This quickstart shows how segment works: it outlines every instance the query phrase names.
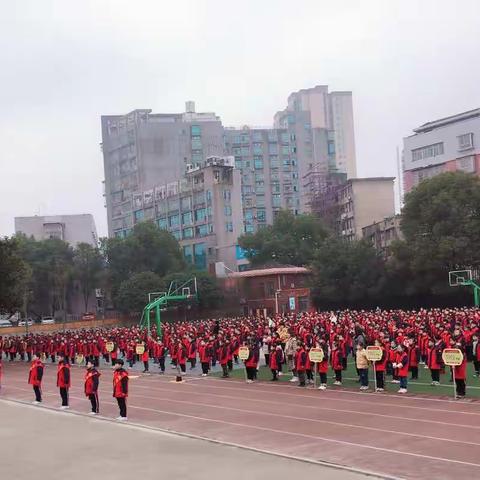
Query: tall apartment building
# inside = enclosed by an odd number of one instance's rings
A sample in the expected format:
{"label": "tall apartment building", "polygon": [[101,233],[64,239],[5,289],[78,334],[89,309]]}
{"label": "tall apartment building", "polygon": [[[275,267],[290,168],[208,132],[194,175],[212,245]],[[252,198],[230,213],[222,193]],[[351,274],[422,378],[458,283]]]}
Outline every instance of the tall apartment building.
{"label": "tall apartment building", "polygon": [[323,198],[317,198],[315,204],[317,209],[315,213],[321,218],[340,236],[349,241],[362,239],[362,229],[371,224],[382,220],[387,217],[393,216],[395,211],[394,198],[394,177],[374,177],[366,178],[349,179],[344,184],[334,185],[323,194]]}
{"label": "tall apartment building", "polygon": [[[239,254],[237,239],[243,230],[240,182],[240,172],[234,168],[233,157],[211,157],[197,166],[191,166],[181,180],[176,180],[163,185],[158,185],[144,192],[133,194],[134,222],[153,220],[162,229],[168,230],[180,242],[185,260],[202,270],[208,269],[214,274],[216,262],[223,262],[228,269],[236,271],[241,264],[246,263]],[[125,229],[115,233],[120,237],[127,235]]]}
{"label": "tall apartment building", "polygon": [[444,172],[460,170],[477,175],[480,175],[480,108],[426,123],[413,130],[415,134],[404,138],[403,158],[404,192],[407,193],[424,179],[429,178]]}
{"label": "tall apartment building", "polygon": [[15,217],[15,232],[24,234],[28,237],[32,236],[36,240],[43,240],[51,238],[57,238],[75,246],[79,243],[86,243],[96,247],[98,244],[98,238],[94,219],[91,214],[80,214],[76,215],[35,216],[21,217]]}
{"label": "tall apartment building", "polygon": [[[276,114],[273,128],[224,128],[219,117],[212,113],[196,113],[193,102],[187,102],[186,112],[181,114],[152,114],[150,110],[137,110],[126,115],[102,117],[102,129],[105,176],[105,191],[109,236],[127,234],[136,222],[143,219],[133,200],[159,186],[182,179],[187,169],[203,166],[208,157],[233,156],[235,169],[239,170],[238,187],[241,195],[239,204],[242,224],[237,236],[243,233],[252,233],[272,223],[277,212],[287,208],[295,214],[310,212],[312,195],[315,191],[314,184],[322,183],[328,174],[340,171],[353,177],[356,172],[351,92],[328,92],[328,86],[319,86],[291,94],[286,109]],[[154,218],[159,219],[157,210]]]}

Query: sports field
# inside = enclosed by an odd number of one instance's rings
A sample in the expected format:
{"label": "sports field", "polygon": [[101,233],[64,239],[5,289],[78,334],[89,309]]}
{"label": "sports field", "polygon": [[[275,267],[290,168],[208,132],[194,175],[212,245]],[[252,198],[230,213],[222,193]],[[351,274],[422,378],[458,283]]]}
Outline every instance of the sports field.
{"label": "sports field", "polygon": [[[425,478],[450,479],[455,477],[476,478],[480,467],[478,456],[480,449],[480,402],[473,400],[455,401],[447,397],[434,398],[423,395],[406,395],[365,393],[347,389],[321,391],[310,389],[303,389],[288,383],[259,382],[248,386],[239,379],[224,380],[212,377],[187,376],[187,380],[181,384],[174,382],[173,376],[141,375],[132,373],[129,401],[129,424],[211,440],[220,444],[246,448],[275,455],[350,468],[362,472],[374,472],[388,478]],[[32,401],[32,393],[26,382],[28,366],[14,362],[5,366],[3,397],[26,403]],[[83,394],[83,369],[75,366],[72,370],[73,386],[70,393],[72,411],[61,414],[68,416],[73,412],[87,413],[90,407]],[[100,406],[102,415],[109,418],[117,417],[117,406],[111,396],[111,370],[104,368],[100,390]],[[55,384],[55,367],[47,366],[43,388],[45,405],[37,409],[59,408],[59,397]],[[103,420],[81,417],[89,425]],[[276,478],[291,478],[280,473]],[[271,457],[272,465],[280,459]],[[188,450],[184,450],[184,458],[188,457]],[[119,439],[114,436],[112,445]],[[48,434],[55,434],[50,428]]]}
{"label": "sports field", "polygon": [[[418,380],[409,380],[408,385],[408,391],[412,394],[425,394],[431,396],[445,397],[450,396],[453,398],[453,384],[450,380],[450,374],[447,367],[446,374],[441,376],[441,384],[438,386],[431,386],[431,380],[430,371],[420,364],[419,369],[419,376]],[[474,375],[473,365],[470,362],[467,366],[468,373],[467,384],[467,396],[474,398],[480,397],[480,379]],[[354,364],[350,361],[346,370],[341,374],[343,375],[342,388],[358,389],[359,385]],[[270,369],[264,366],[259,368],[258,379],[262,381],[269,381],[272,377]],[[393,393],[397,391],[399,386],[395,384],[391,384],[391,377],[386,377],[386,390]],[[231,371],[231,377],[241,379],[245,378],[244,369],[242,368]],[[328,381],[328,388],[336,389],[340,388],[333,385],[334,379],[330,369]],[[287,382],[291,379],[291,373],[280,376],[278,381]],[[373,371],[371,368],[369,374],[370,386],[374,390],[374,378]],[[317,374],[317,387],[319,384],[319,379]],[[217,371],[215,375],[221,375]]]}

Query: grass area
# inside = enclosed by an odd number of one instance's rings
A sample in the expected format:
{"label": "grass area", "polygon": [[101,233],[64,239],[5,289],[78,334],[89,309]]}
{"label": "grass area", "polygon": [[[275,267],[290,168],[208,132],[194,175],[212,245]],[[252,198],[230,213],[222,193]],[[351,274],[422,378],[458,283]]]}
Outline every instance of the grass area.
{"label": "grass area", "polygon": [[[453,396],[453,385],[450,381],[450,374],[447,368],[445,375],[441,375],[440,381],[442,385],[436,386],[430,386],[431,380],[430,371],[419,365],[419,380],[408,380],[408,389],[409,393],[415,393],[440,396]],[[349,362],[347,370],[343,371],[343,378],[342,387],[337,387],[333,385],[333,371],[329,370],[328,377],[328,388],[359,388],[356,372],[353,362]],[[480,397],[480,379],[474,376],[473,364],[468,364],[467,389],[467,397]],[[264,366],[261,366],[258,373],[258,380],[263,381],[269,381],[272,377],[270,369]],[[385,387],[387,391],[396,392],[399,388],[398,384],[390,384],[392,377],[386,377]],[[244,368],[236,368],[229,374],[234,378],[245,378]],[[369,375],[370,387],[374,389],[374,384],[373,369],[370,369]],[[288,382],[291,378],[291,373],[280,376],[279,381],[284,382]],[[220,376],[222,372],[217,372],[213,376]],[[319,385],[319,379],[317,374],[317,385]]]}

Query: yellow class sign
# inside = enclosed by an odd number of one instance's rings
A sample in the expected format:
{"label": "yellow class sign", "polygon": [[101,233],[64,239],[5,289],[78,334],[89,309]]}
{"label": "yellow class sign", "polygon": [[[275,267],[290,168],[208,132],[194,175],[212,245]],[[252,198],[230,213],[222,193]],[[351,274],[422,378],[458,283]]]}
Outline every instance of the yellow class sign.
{"label": "yellow class sign", "polygon": [[444,363],[448,366],[458,366],[462,364],[464,356],[461,350],[456,348],[447,348],[443,350],[442,357]]}
{"label": "yellow class sign", "polygon": [[79,365],[83,363],[84,359],[84,355],[82,354],[77,354],[75,358],[75,361],[77,365]]}
{"label": "yellow class sign", "polygon": [[137,355],[141,355],[145,352],[145,348],[144,344],[137,344],[136,347],[136,353]]}
{"label": "yellow class sign", "polygon": [[114,343],[109,341],[109,342],[106,343],[105,347],[107,352],[110,353],[114,350]]}
{"label": "yellow class sign", "polygon": [[372,362],[376,362],[381,361],[383,355],[383,351],[381,347],[379,346],[367,346],[366,349],[366,359]]}
{"label": "yellow class sign", "polygon": [[319,348],[311,348],[309,352],[309,358],[311,362],[316,363],[320,363],[323,361],[324,357],[324,353],[323,349]]}
{"label": "yellow class sign", "polygon": [[240,360],[244,361],[248,359],[249,357],[250,352],[248,347],[244,346],[243,346],[239,348],[239,356]]}

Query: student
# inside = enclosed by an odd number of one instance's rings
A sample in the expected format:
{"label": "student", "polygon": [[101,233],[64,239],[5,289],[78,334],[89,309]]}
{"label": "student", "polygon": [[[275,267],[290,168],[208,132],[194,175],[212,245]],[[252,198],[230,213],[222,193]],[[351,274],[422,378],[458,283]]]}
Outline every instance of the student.
{"label": "student", "polygon": [[307,355],[304,346],[303,342],[298,342],[297,349],[295,357],[295,368],[299,382],[300,387],[306,387],[306,377]]}
{"label": "student", "polygon": [[274,345],[269,358],[269,365],[272,373],[272,377],[271,381],[278,381],[277,375],[281,369],[281,365],[284,359],[283,352],[281,346],[277,344],[276,348]]}
{"label": "student", "polygon": [[221,341],[219,343],[218,355],[218,359],[222,369],[223,375],[222,373],[222,378],[229,378],[228,363],[228,351],[229,347],[228,343],[223,343],[225,342]]}
{"label": "student", "polygon": [[328,362],[328,348],[325,342],[321,339],[319,347],[323,349],[324,355],[322,362],[316,364],[317,369],[320,377],[320,386],[317,388],[320,390],[327,390],[327,384]]}
{"label": "student", "polygon": [[400,344],[397,347],[397,351],[396,360],[393,366],[399,379],[400,384],[400,388],[397,393],[403,394],[407,393],[408,375],[408,354],[405,347]]}
{"label": "student", "polygon": [[427,365],[430,370],[431,374],[431,378],[432,382],[431,385],[436,386],[440,385],[440,371],[443,367],[443,363],[441,355],[442,351],[442,346],[441,341],[437,341],[435,344],[433,340],[430,340],[428,345],[427,354]]}
{"label": "student", "polygon": [[210,344],[202,340],[200,343],[198,350],[202,371],[202,377],[206,377],[209,373],[211,360],[212,356],[212,348]]}
{"label": "student", "polygon": [[68,392],[71,385],[70,369],[70,365],[67,357],[62,352],[58,355],[57,378],[57,387],[59,388],[62,404],[60,408],[63,410],[69,409],[69,403]]}
{"label": "student", "polygon": [[466,385],[467,363],[467,356],[462,344],[460,343],[456,343],[453,348],[457,348],[461,350],[463,354],[463,359],[462,364],[454,367],[456,390],[456,398],[461,399],[465,398],[466,394]]}
{"label": "student", "polygon": [[165,373],[165,361],[166,349],[161,340],[158,340],[154,345],[154,357],[158,364],[160,369],[160,373],[163,374]]}
{"label": "student", "polygon": [[252,383],[256,380],[257,376],[257,370],[260,354],[259,347],[253,342],[249,347],[249,356],[245,363],[246,370],[247,374],[247,383]]}
{"label": "student", "polygon": [[97,415],[99,412],[99,405],[98,394],[99,380],[100,374],[96,368],[93,362],[91,361],[87,361],[85,377],[84,388],[85,393],[86,397],[90,400],[91,404],[91,415]]}
{"label": "student", "polygon": [[414,339],[411,339],[409,344],[408,351],[409,370],[411,373],[411,380],[418,380],[418,367],[421,356],[420,355],[420,350],[415,343]]}
{"label": "student", "polygon": [[382,356],[381,360],[375,363],[375,367],[376,383],[377,384],[376,391],[379,392],[383,392],[385,388],[385,375],[386,367],[388,359],[388,354],[385,347],[379,339],[375,339],[375,345],[382,347]]}
{"label": "student", "polygon": [[42,401],[41,389],[42,381],[44,370],[44,365],[41,359],[40,353],[34,353],[33,359],[29,373],[28,383],[33,386],[33,388],[35,395],[35,399],[34,404],[40,404]]}
{"label": "student", "polygon": [[141,356],[141,361],[143,362],[144,368],[143,373],[149,373],[149,352],[147,347],[148,346],[144,344],[144,351]]}
{"label": "student", "polygon": [[128,387],[129,379],[128,372],[123,368],[124,364],[123,359],[117,359],[114,366],[113,383],[113,397],[116,398],[119,408],[120,415],[117,418],[117,420],[122,421],[127,421],[127,409],[126,400],[128,396]]}
{"label": "student", "polygon": [[366,356],[366,350],[364,347],[363,343],[358,343],[356,347],[356,367],[359,375],[360,383],[360,390],[369,390],[369,385],[368,374],[369,362]]}
{"label": "student", "polygon": [[473,374],[478,377],[480,376],[480,343],[479,339],[478,334],[474,334],[472,338],[473,346],[473,361],[475,373]]}
{"label": "student", "polygon": [[341,386],[342,384],[343,357],[342,352],[337,343],[338,342],[333,342],[332,347],[330,362],[335,374],[335,378],[334,385]]}

